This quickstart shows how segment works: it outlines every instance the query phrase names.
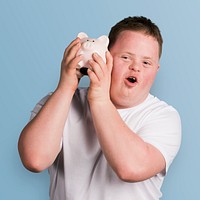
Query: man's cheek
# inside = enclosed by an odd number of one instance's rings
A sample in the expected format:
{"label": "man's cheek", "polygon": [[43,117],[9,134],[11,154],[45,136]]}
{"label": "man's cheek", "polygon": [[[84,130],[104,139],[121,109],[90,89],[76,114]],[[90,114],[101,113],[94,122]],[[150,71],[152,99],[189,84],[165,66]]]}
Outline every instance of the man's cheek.
{"label": "man's cheek", "polygon": [[155,77],[153,76],[146,76],[143,81],[143,86],[145,87],[149,86],[147,87],[151,87],[152,83],[153,84]]}

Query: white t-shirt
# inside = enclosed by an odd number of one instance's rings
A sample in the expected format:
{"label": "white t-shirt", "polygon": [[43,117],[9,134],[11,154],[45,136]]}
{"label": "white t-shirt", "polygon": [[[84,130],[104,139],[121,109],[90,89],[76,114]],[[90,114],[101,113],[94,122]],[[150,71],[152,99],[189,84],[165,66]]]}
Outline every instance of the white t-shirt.
{"label": "white t-shirt", "polygon": [[[62,145],[61,151],[54,163],[49,169],[50,179],[50,196],[51,200],[158,200],[162,195],[160,190],[165,174],[177,153],[179,149],[181,141],[181,124],[179,115],[175,109],[157,98],[149,94],[146,100],[139,105],[131,108],[123,109],[119,109],[118,112],[127,125],[145,141],[155,146],[161,152],[165,159],[166,163],[166,171],[158,174],[150,179],[143,181],[134,183],[130,183],[120,180],[109,165],[102,152],[97,138],[93,124],[87,99],[87,89],[77,89],[72,101],[67,121],[63,132]],[[32,113],[32,119],[45,103],[50,95],[48,95],[37,104]]]}

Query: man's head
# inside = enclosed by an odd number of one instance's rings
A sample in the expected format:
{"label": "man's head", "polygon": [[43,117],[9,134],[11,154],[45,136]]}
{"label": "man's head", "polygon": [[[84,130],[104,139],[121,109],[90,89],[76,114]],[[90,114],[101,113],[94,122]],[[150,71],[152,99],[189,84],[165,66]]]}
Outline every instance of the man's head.
{"label": "man's head", "polygon": [[110,39],[109,50],[113,58],[113,64],[111,81],[110,94],[111,99],[114,104],[117,108],[126,108],[135,106],[143,102],[147,98],[160,66],[159,61],[162,49],[162,38],[159,29],[149,20],[143,17],[129,17],[116,24],[111,30],[109,37]]}
{"label": "man's head", "polygon": [[109,34],[109,38],[110,42],[108,47],[109,49],[113,46],[116,41],[118,37],[121,32],[127,30],[139,32],[143,32],[145,34],[149,36],[152,36],[158,42],[159,46],[159,57],[161,57],[162,51],[162,47],[163,41],[162,36],[159,29],[151,20],[146,18],[142,16],[140,17],[136,17],[128,17],[122,20],[112,27],[110,32]]}

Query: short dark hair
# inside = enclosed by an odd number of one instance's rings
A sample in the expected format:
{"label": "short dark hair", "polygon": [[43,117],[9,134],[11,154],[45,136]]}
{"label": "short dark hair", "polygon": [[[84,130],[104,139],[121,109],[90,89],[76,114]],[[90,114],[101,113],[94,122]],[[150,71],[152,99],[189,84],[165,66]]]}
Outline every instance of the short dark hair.
{"label": "short dark hair", "polygon": [[150,19],[147,18],[142,16],[136,16],[132,17],[129,17],[125,18],[112,27],[108,36],[110,41],[109,44],[108,48],[110,49],[114,44],[116,41],[118,37],[121,32],[127,30],[134,31],[143,32],[148,35],[154,37],[157,41],[159,45],[159,57],[161,57],[162,51],[162,47],[163,41],[162,36],[159,29],[157,25],[153,23]]}

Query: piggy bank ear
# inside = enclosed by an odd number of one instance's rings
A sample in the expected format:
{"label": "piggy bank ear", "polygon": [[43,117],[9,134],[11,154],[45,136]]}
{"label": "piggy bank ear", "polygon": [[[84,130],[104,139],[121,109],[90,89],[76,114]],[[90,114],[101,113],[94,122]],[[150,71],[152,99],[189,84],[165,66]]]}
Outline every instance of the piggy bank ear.
{"label": "piggy bank ear", "polygon": [[88,36],[86,33],[82,32],[81,32],[76,36],[79,37],[81,39],[89,37]]}
{"label": "piggy bank ear", "polygon": [[100,41],[107,46],[108,46],[109,42],[109,38],[105,35],[101,36],[97,39]]}

